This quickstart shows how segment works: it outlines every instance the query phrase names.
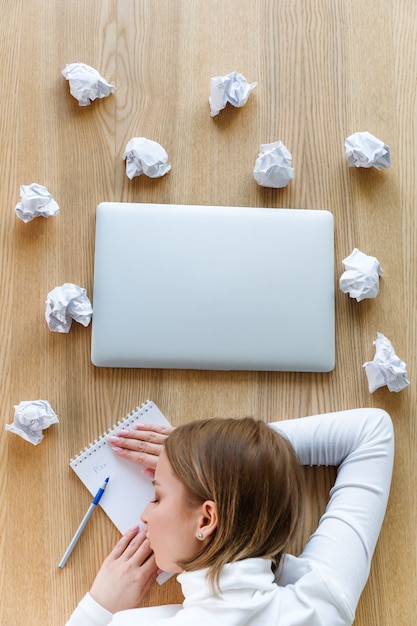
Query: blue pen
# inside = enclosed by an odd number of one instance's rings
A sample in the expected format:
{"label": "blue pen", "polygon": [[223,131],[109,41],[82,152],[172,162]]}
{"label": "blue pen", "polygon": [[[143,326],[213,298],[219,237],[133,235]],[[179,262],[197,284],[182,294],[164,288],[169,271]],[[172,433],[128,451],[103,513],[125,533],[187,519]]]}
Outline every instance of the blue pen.
{"label": "blue pen", "polygon": [[84,529],[87,523],[99,502],[106,488],[109,481],[109,477],[107,477],[97,492],[77,530],[74,535],[59,564],[59,568],[63,568],[65,565],[68,559]]}

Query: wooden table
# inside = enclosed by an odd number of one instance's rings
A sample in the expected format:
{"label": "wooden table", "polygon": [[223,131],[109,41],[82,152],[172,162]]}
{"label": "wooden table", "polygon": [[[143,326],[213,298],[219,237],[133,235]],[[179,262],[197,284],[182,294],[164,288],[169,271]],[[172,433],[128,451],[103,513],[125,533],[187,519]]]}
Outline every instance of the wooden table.
{"label": "wooden table", "polygon": [[[355,623],[359,626],[395,626],[414,623],[416,612],[416,426],[416,186],[417,174],[416,73],[417,5],[414,0],[311,0],[227,0],[99,0],[17,0],[0,2],[1,113],[0,328],[1,414],[4,425],[13,421],[14,406],[23,400],[47,399],[61,421],[47,430],[43,441],[35,447],[1,428],[0,452],[0,623],[5,626],[63,624],[90,584],[101,561],[119,536],[103,512],[97,510],[64,570],[58,570],[58,561],[91,499],[68,465],[69,459],[105,429],[148,397],[154,400],[174,425],[197,417],[254,415],[268,421],[360,406],[382,406],[392,414],[396,432],[397,451],[391,498],[369,581],[361,600]],[[74,323],[68,336],[50,332],[44,318],[46,293],[65,282],[77,283],[92,297],[95,207],[102,200],[328,209],[335,215],[337,366],[331,374],[98,369],[90,363],[91,328]],[[407,364],[412,385],[397,395],[383,388],[370,395],[362,363],[373,358],[377,331],[384,333]],[[356,247],[378,258],[384,271],[378,298],[358,303],[337,289],[343,259]],[[141,135],[162,143],[169,155],[173,170],[160,180],[127,179],[122,155],[128,139]],[[293,155],[294,180],[283,190],[261,189],[253,179],[252,170],[260,145],[281,139]],[[79,107],[61,73],[65,65],[78,60],[97,68],[117,89],[113,95],[88,107]],[[368,130],[391,146],[392,168],[385,171],[348,168],[343,143],[352,132]],[[208,103],[210,77],[236,70],[258,84],[244,108],[228,108],[212,120]],[[61,207],[59,216],[23,224],[14,214],[21,184],[44,184]],[[334,470],[307,471],[311,496],[305,525],[295,550],[312,529],[325,505]],[[178,583],[172,581],[151,591],[149,603],[181,601]]]}

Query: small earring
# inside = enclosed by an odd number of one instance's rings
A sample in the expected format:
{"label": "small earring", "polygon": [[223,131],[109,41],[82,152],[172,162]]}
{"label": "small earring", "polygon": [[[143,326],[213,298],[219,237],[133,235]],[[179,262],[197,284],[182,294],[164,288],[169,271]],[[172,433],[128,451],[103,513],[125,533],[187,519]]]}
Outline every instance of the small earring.
{"label": "small earring", "polygon": [[202,532],[198,532],[200,533],[197,533],[197,539],[199,540],[203,540],[204,538],[204,536]]}

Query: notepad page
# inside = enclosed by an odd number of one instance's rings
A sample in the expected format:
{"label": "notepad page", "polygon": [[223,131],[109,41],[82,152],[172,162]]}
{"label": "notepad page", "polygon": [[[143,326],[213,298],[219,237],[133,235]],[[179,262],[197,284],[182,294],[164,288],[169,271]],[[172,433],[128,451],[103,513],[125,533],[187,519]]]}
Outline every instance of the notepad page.
{"label": "notepad page", "polygon": [[121,428],[132,428],[137,422],[165,425],[170,425],[155,403],[148,401],[112,428],[97,441],[93,443],[69,463],[71,467],[92,495],[95,495],[102,482],[109,476],[108,486],[100,501],[100,506],[122,534],[140,521],[141,514],[153,496],[154,490],[150,479],[142,474],[144,468],[113,453],[111,446],[107,441],[107,436],[116,432]]}

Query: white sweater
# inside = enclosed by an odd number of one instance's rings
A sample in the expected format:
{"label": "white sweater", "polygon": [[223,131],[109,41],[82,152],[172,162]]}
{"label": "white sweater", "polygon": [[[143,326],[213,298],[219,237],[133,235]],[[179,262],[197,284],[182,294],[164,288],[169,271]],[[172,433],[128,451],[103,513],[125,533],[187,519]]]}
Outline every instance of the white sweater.
{"label": "white sweater", "polygon": [[359,409],[273,423],[269,425],[288,438],[304,465],[338,465],[337,479],[330,493],[330,500],[317,528],[299,557],[288,555],[284,558],[275,582],[269,561],[261,558],[248,559],[226,565],[220,577],[221,593],[213,596],[206,579],[206,571],[184,572],[178,576],[185,600],[183,605],[133,609],[112,614],[98,604],[87,593],[67,622],[67,626],[215,626],[339,626],[352,624],[358,600],[368,577],[373,554],[386,508],[392,472],[394,441],[391,418],[381,409]]}

